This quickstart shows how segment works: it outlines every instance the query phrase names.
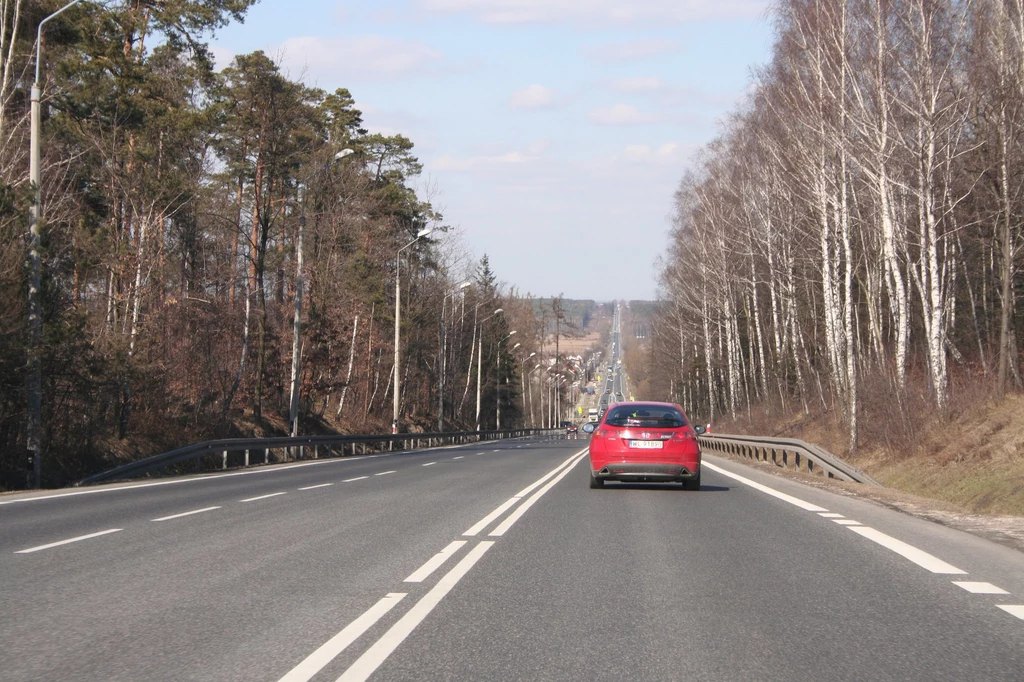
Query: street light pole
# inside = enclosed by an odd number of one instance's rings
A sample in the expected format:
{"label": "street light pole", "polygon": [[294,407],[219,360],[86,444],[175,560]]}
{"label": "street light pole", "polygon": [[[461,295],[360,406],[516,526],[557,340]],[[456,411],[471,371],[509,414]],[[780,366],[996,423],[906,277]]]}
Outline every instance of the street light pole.
{"label": "street light pole", "polygon": [[481,392],[482,370],[482,346],[483,324],[495,316],[503,312],[503,308],[498,308],[489,316],[479,322],[478,347],[478,351],[476,395],[476,407],[475,430],[479,432],[481,428]]}
{"label": "street light pole", "polygon": [[[533,374],[543,366],[538,364],[529,374],[530,382],[528,382],[530,413],[530,424],[532,428],[536,428],[536,421],[535,417],[533,393],[532,387],[533,383]],[[544,395],[541,394],[541,401]],[[542,406],[540,410],[544,410]]]}
{"label": "street light pole", "polygon": [[419,231],[414,239],[399,249],[396,255],[395,323],[394,334],[394,384],[392,434],[398,434],[398,429],[400,402],[400,264],[401,252],[410,247],[424,237],[429,235],[434,228],[426,228]]}
{"label": "street light pole", "polygon": [[[526,422],[527,404],[525,373],[525,362],[535,356],[537,352],[534,352],[527,356],[521,359],[521,369],[520,373],[521,381],[521,396],[523,407],[522,414],[524,423]],[[532,418],[531,420],[531,427],[532,425]]]}
{"label": "street light pole", "polygon": [[441,341],[440,345],[441,355],[440,363],[438,419],[438,433],[444,432],[444,396],[446,365],[447,356],[446,349],[446,340],[445,309],[446,300],[450,295],[453,299],[453,308],[455,304],[454,295],[458,292],[462,292],[472,284],[468,281],[463,281],[456,290],[444,294],[442,301],[441,330]]}
{"label": "street light pole", "polygon": [[496,350],[496,430],[501,430],[501,393],[500,389],[501,385],[501,366],[500,362],[501,354],[501,347],[506,340],[518,332],[513,330],[499,341]]}
{"label": "street light pole", "polygon": [[298,436],[299,424],[299,381],[301,370],[301,321],[304,280],[303,260],[304,256],[303,240],[304,236],[306,202],[308,190],[308,182],[316,175],[331,168],[337,161],[353,153],[352,149],[346,148],[336,153],[331,161],[309,175],[301,182],[300,213],[296,242],[296,280],[294,302],[293,339],[290,391],[290,411],[289,420],[291,437]]}
{"label": "street light pole", "polygon": [[74,0],[42,19],[37,29],[35,76],[30,92],[30,158],[29,181],[32,193],[32,201],[29,214],[29,246],[30,278],[28,296],[30,338],[28,352],[29,373],[27,378],[28,418],[26,430],[26,448],[32,455],[32,488],[39,488],[41,484],[42,397],[41,356],[42,333],[41,290],[41,191],[40,148],[41,144],[40,83],[42,37],[43,28],[46,23],[81,1]]}

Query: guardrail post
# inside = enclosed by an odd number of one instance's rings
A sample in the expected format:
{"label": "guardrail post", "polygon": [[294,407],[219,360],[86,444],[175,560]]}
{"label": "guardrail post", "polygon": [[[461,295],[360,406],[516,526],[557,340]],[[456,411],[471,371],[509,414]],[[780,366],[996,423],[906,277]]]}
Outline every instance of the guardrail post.
{"label": "guardrail post", "polygon": [[227,469],[227,465],[228,451],[224,450],[222,454],[222,470],[226,470]]}
{"label": "guardrail post", "polygon": [[249,449],[245,449],[244,454],[244,466],[249,468],[250,464],[250,453]]}

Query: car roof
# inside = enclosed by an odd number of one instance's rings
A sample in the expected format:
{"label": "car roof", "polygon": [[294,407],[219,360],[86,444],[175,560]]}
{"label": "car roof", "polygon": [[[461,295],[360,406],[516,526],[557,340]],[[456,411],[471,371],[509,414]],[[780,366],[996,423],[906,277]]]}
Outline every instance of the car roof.
{"label": "car roof", "polygon": [[682,409],[679,405],[673,403],[650,401],[624,401],[615,403],[615,407],[638,406],[672,407],[673,408]]}

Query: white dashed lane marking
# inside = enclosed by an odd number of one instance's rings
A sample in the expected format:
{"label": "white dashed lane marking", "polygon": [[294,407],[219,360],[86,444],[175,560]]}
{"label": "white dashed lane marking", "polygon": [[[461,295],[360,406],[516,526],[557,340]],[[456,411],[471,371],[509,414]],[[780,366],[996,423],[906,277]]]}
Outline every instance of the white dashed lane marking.
{"label": "white dashed lane marking", "polygon": [[151,520],[157,522],[166,521],[176,519],[223,508],[219,506],[210,506],[212,507],[203,508],[162,517]]}
{"label": "white dashed lane marking", "polygon": [[119,528],[115,528],[72,538],[14,552],[20,554],[27,554],[85,540],[94,538],[124,530]]}
{"label": "white dashed lane marking", "polygon": [[1024,621],[1024,605],[998,605],[998,609],[999,608]]}
{"label": "white dashed lane marking", "polygon": [[375,476],[382,476],[391,474],[396,473],[396,470],[389,470],[391,471],[387,471],[376,473]]}
{"label": "white dashed lane marking", "polygon": [[951,581],[956,585],[973,594],[999,594],[1004,595],[1010,593],[1005,590],[987,582],[957,581]]}
{"label": "white dashed lane marking", "polygon": [[424,463],[422,466],[424,467],[431,466],[437,463],[436,461],[434,462]]}
{"label": "white dashed lane marking", "polygon": [[351,478],[343,480],[342,482],[344,483],[351,482],[368,479],[370,477],[368,476],[361,476],[359,477]]}
{"label": "white dashed lane marking", "polygon": [[325,487],[332,486],[334,483],[325,483],[321,484],[302,487],[298,488],[298,490],[303,491],[315,489]]}
{"label": "white dashed lane marking", "polygon": [[249,502],[261,500],[278,496],[287,494],[284,492],[278,492],[254,497],[241,500],[241,502]]}

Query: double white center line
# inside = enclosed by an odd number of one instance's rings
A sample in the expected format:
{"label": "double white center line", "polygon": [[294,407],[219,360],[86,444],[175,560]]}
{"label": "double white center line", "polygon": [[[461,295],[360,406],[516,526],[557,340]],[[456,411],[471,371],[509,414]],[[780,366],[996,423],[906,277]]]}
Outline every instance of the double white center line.
{"label": "double white center line", "polygon": [[[366,680],[388,658],[497,541],[487,540],[479,542],[403,616],[372,645],[338,678],[337,682],[352,682]],[[357,638],[385,615],[407,593],[389,593],[283,677],[280,682],[307,682],[328,664]],[[567,475],[586,454],[585,449],[574,454],[554,469],[499,506],[462,535],[470,537],[477,535],[518,502],[524,503],[489,535],[493,537],[500,537],[542,496]],[[422,583],[470,542],[469,540],[454,540],[403,581],[407,583]],[[429,466],[437,462],[430,462],[422,466]],[[523,501],[532,491],[532,496]]]}

